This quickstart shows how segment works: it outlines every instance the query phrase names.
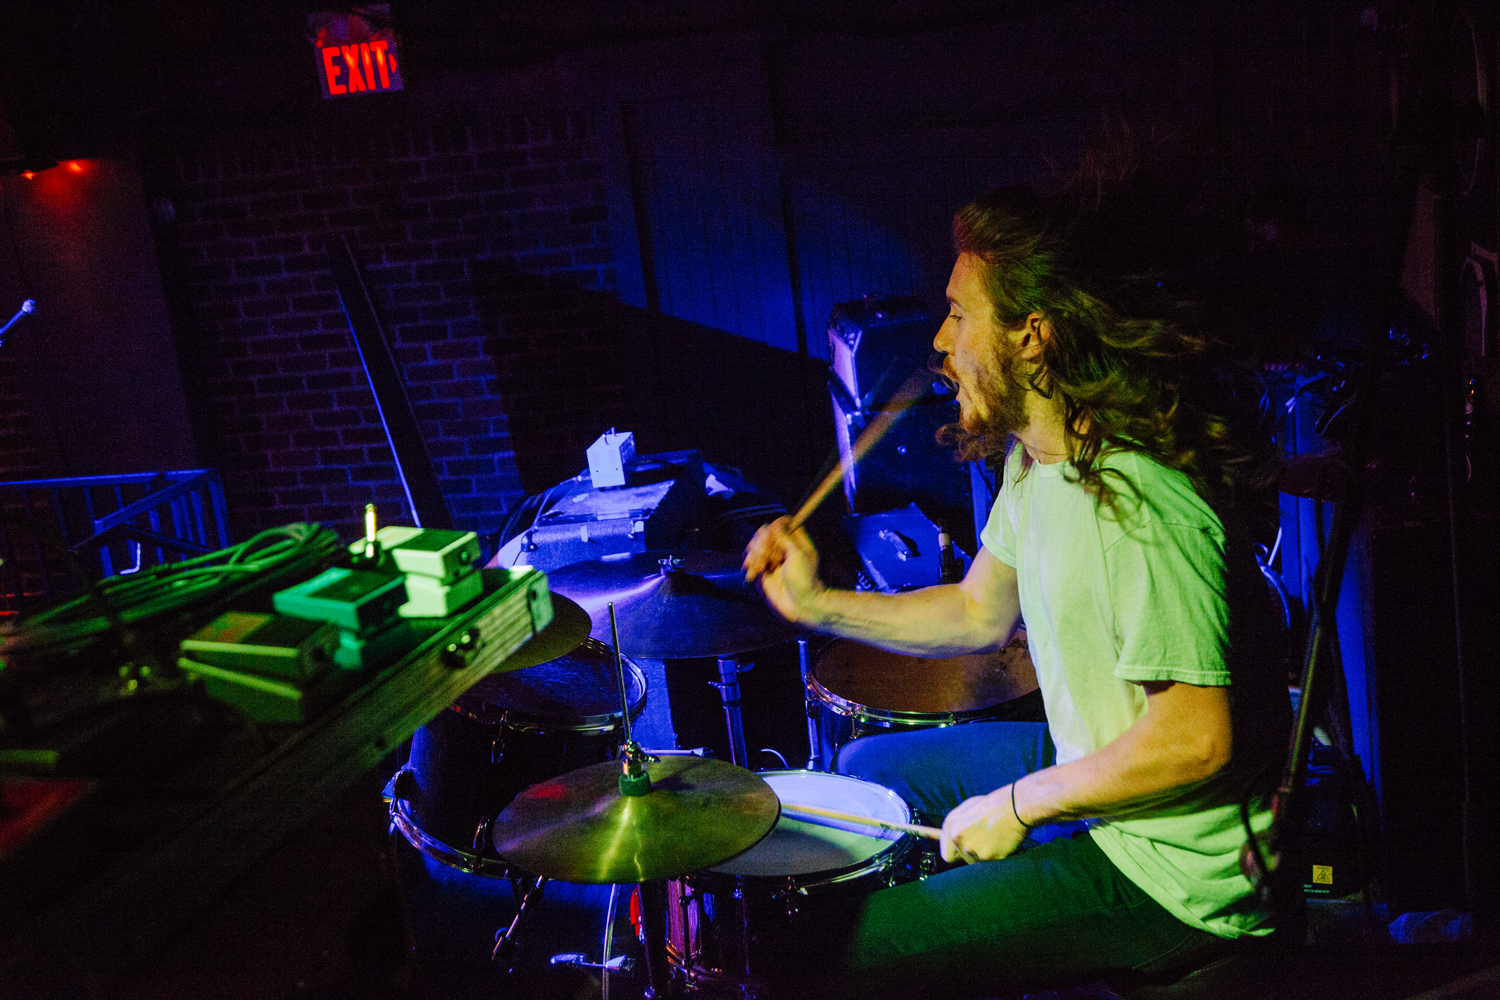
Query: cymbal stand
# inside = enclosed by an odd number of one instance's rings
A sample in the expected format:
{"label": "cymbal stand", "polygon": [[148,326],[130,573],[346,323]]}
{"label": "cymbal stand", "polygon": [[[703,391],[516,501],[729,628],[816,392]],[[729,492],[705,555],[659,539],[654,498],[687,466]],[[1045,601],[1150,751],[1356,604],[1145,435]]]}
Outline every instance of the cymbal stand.
{"label": "cymbal stand", "polygon": [[[656,879],[638,883],[648,982],[644,995],[648,998],[666,997],[670,982],[670,970],[667,951],[666,932],[667,893],[665,880]],[[629,703],[619,639],[618,625],[613,602],[608,602],[608,610],[622,710],[623,744],[621,750],[623,770],[619,780],[622,795],[644,796],[650,792],[650,779],[645,765],[651,759],[634,740],[631,733]]]}
{"label": "cymbal stand", "polygon": [[819,714],[812,696],[812,667],[809,649],[809,637],[805,633],[797,638],[799,663],[809,742],[809,753],[805,767],[809,770],[821,771],[826,769],[826,765],[822,758],[822,743],[819,720]]}
{"label": "cymbal stand", "polygon": [[711,683],[720,693],[728,732],[731,763],[741,767],[749,767],[743,727],[740,690],[738,679],[739,674],[748,671],[754,664],[742,666],[737,660],[730,657],[719,657],[718,662],[720,681]]}

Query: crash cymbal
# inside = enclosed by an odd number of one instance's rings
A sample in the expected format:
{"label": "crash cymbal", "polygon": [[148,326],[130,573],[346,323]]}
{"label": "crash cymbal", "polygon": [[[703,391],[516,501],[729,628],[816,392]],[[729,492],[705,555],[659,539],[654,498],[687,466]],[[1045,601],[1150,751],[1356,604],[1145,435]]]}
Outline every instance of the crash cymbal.
{"label": "crash cymbal", "polygon": [[592,884],[631,883],[675,877],[718,864],[753,846],[773,828],[780,813],[779,799],[769,785],[752,772],[722,761],[687,755],[662,757],[646,764],[652,788],[641,796],[622,795],[619,786],[621,763],[607,762],[576,770],[533,786],[513,800],[494,821],[492,842],[503,861],[531,873],[565,881]]}
{"label": "crash cymbal", "polygon": [[551,595],[553,610],[553,620],[500,664],[493,672],[502,673],[539,665],[569,654],[579,647],[590,634],[593,625],[590,615],[572,600],[554,591]]}
{"label": "crash cymbal", "polygon": [[549,573],[549,587],[577,601],[593,619],[593,637],[611,644],[607,605],[613,601],[619,628],[621,654],[652,658],[684,658],[726,656],[769,646],[795,637],[802,630],[781,618],[766,602],[757,585],[745,583],[740,555],[701,551],[677,555],[664,551],[648,551],[620,559],[576,563]]}

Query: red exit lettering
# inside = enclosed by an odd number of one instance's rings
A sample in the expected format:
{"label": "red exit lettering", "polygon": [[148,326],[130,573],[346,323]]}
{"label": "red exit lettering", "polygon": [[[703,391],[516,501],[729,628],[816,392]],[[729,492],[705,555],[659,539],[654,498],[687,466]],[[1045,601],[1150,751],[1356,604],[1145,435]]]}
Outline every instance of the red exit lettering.
{"label": "red exit lettering", "polygon": [[320,66],[326,96],[337,96],[361,92],[394,91],[403,89],[395,52],[387,39],[373,39],[367,42],[328,45],[319,47]]}

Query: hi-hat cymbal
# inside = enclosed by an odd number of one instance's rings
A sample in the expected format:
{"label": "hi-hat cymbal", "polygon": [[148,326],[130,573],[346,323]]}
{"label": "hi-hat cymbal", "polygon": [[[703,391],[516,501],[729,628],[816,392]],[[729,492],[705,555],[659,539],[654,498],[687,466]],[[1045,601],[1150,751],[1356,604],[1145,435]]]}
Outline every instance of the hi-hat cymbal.
{"label": "hi-hat cymbal", "polygon": [[722,761],[685,755],[663,757],[647,763],[652,789],[641,796],[626,796],[619,791],[620,762],[606,762],[576,770],[533,786],[511,802],[494,821],[492,842],[503,861],[531,873],[565,881],[592,884],[629,883],[676,877],[724,862],[754,845],[775,826],[781,807],[773,789],[752,772]]}
{"label": "hi-hat cymbal", "polygon": [[614,602],[622,655],[654,658],[687,658],[731,655],[769,646],[795,637],[802,630],[781,618],[766,602],[757,585],[745,583],[741,556],[707,551],[689,552],[677,556],[665,551],[648,551],[620,559],[575,563],[548,574],[550,589],[576,600],[593,619],[593,637],[611,644],[607,604]]}
{"label": "hi-hat cymbal", "polygon": [[576,603],[563,595],[553,592],[551,598],[553,609],[553,620],[494,669],[496,673],[508,672],[545,663],[566,655],[577,649],[590,634],[593,625],[590,615]]}

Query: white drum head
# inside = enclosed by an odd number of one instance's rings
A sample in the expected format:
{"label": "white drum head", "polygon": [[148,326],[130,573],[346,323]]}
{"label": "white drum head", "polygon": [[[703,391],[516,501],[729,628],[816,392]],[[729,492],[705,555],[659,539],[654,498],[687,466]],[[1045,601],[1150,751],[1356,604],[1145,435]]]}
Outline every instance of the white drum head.
{"label": "white drum head", "polygon": [[[892,847],[907,835],[871,826],[784,812],[769,835],[744,853],[709,870],[729,875],[759,877],[784,877],[836,871],[866,862]],[[910,823],[910,809],[894,791],[872,782],[850,776],[810,771],[795,770],[759,772],[783,803],[800,803],[837,811],[863,815],[894,823]]]}

